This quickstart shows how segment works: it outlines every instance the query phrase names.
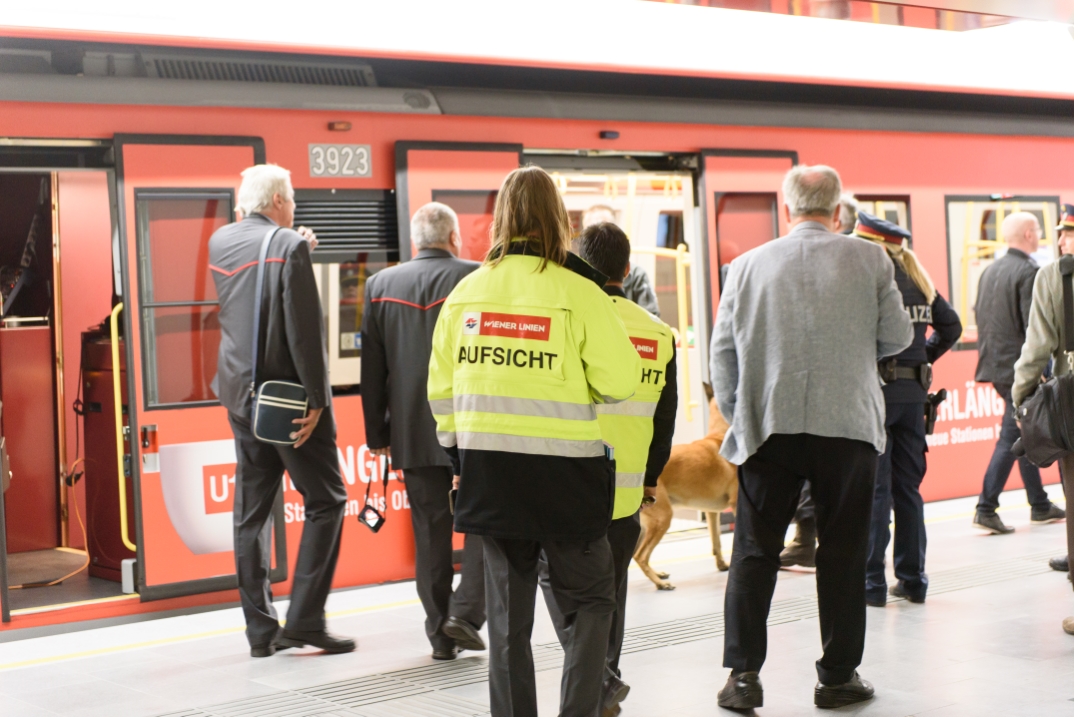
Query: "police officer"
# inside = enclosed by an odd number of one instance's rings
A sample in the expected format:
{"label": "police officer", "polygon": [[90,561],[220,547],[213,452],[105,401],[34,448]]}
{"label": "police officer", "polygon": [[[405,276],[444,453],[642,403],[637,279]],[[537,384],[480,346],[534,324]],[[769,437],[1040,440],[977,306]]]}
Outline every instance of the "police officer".
{"label": "police officer", "polygon": [[[607,666],[602,693],[601,715],[611,717],[618,714],[630,688],[621,679],[619,660],[623,643],[628,569],[641,532],[639,510],[654,502],[657,480],[670,455],[677,410],[677,373],[673,335],[670,327],[626,296],[622,285],[630,273],[630,243],[625,233],[614,223],[601,223],[585,228],[577,241],[578,254],[598,271],[612,278],[602,287],[614,304],[627,329],[642,366],[634,396],[626,402],[597,405],[597,411],[602,437],[615,450],[616,482],[614,508],[608,537],[613,559],[617,605],[607,649]],[[561,644],[567,646],[570,626],[554,598],[546,562],[542,559],[540,580],[547,606]]]}
{"label": "police officer", "polygon": [[[890,594],[918,603],[925,601],[928,584],[925,568],[926,534],[922,499],[919,489],[926,470],[926,442],[925,409],[931,377],[931,365],[955,343],[961,335],[962,325],[956,312],[936,290],[928,274],[905,243],[912,235],[902,227],[860,211],[853,234],[884,246],[895,265],[895,279],[915,329],[914,342],[901,353],[880,361],[886,407],[887,444],[878,465],[866,577],[866,597],[868,606],[883,607],[886,603],[885,553],[890,539],[889,525],[893,506],[895,518],[894,568],[898,583],[890,588]],[[935,330],[926,339],[929,325]]]}
{"label": "police officer", "polygon": [[497,197],[492,225],[493,245],[482,267],[461,281],[444,304],[434,332],[428,389],[440,443],[448,452],[459,480],[455,512],[456,531],[484,537],[490,659],[489,672],[492,717],[537,717],[536,685],[530,644],[537,584],[537,562],[542,550],[547,558],[552,591],[570,626],[561,691],[561,715],[590,716],[598,711],[615,600],[612,555],[606,535],[612,514],[615,479],[611,452],[603,443],[595,403],[618,403],[634,395],[642,364],[613,303],[599,288],[606,278],[568,251],[571,235],[569,219],[554,180],[539,167],[515,169],[505,180]]}

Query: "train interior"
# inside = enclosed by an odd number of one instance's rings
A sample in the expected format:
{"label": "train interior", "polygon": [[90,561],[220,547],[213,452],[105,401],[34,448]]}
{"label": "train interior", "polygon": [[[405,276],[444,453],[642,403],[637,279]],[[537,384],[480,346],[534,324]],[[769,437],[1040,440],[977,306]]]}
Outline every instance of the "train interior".
{"label": "train interior", "polygon": [[13,609],[30,609],[122,595],[120,562],[131,555],[116,548],[117,508],[113,508],[118,491],[110,351],[102,326],[112,307],[112,255],[108,179],[106,171],[23,171],[0,171],[0,285],[3,304],[0,328],[0,398],[3,408],[0,426],[11,469],[11,483],[4,495],[9,592]]}

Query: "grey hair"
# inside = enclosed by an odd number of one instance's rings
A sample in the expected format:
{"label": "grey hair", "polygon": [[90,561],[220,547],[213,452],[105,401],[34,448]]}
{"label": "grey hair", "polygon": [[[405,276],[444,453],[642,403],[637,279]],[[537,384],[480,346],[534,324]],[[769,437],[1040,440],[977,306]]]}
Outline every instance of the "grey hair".
{"label": "grey hair", "polygon": [[262,164],[249,167],[241,173],[242,179],[237,198],[237,208],[245,216],[268,209],[272,207],[274,194],[279,194],[286,198],[293,198],[293,190],[290,179],[290,171],[273,164]]}
{"label": "grey hair", "polygon": [[411,237],[416,248],[421,249],[448,246],[450,242],[450,236],[452,232],[460,232],[457,215],[451,207],[438,202],[430,202],[418,209],[411,220]]}
{"label": "grey hair", "polygon": [[836,170],[824,165],[797,165],[788,172],[783,183],[784,202],[788,208],[792,217],[811,216],[832,216],[839,205],[842,191],[841,180]]}
{"label": "grey hair", "polygon": [[858,213],[860,209],[859,203],[852,194],[848,192],[844,192],[840,198],[840,213],[841,231],[845,234],[851,234],[856,224]]}

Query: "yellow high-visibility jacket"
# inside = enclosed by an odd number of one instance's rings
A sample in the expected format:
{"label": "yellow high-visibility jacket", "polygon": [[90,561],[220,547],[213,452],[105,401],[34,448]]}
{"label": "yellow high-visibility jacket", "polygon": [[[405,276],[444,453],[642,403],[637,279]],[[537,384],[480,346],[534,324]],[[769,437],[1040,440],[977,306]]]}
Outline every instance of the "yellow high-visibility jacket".
{"label": "yellow high-visibility jacket", "polygon": [[459,532],[519,539],[589,540],[603,536],[611,519],[614,488],[614,463],[608,459],[597,418],[596,404],[619,402],[634,395],[641,362],[613,303],[599,287],[605,278],[573,254],[565,267],[550,263],[539,272],[540,258],[526,254],[526,242],[518,241],[497,266],[485,265],[461,281],[443,305],[434,333],[428,385],[430,405],[437,424],[438,439],[452,457],[462,481],[456,503],[455,524]]}
{"label": "yellow high-visibility jacket", "polygon": [[612,296],[611,299],[624,323],[631,341],[641,360],[641,365],[634,395],[625,402],[597,406],[598,420],[604,440],[614,448],[616,463],[616,487],[613,520],[631,516],[639,509],[644,493],[644,481],[654,434],[653,418],[668,378],[668,365],[673,359],[674,341],[670,326],[626,298]]}

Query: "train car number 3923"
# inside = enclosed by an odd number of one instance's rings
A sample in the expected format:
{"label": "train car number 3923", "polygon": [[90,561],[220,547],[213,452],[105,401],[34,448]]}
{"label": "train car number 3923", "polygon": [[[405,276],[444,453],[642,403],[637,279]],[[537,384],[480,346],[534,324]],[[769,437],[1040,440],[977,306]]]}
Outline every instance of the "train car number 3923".
{"label": "train car number 3923", "polygon": [[372,176],[370,145],[350,144],[320,144],[310,143],[309,148],[309,169],[311,177],[368,177]]}

